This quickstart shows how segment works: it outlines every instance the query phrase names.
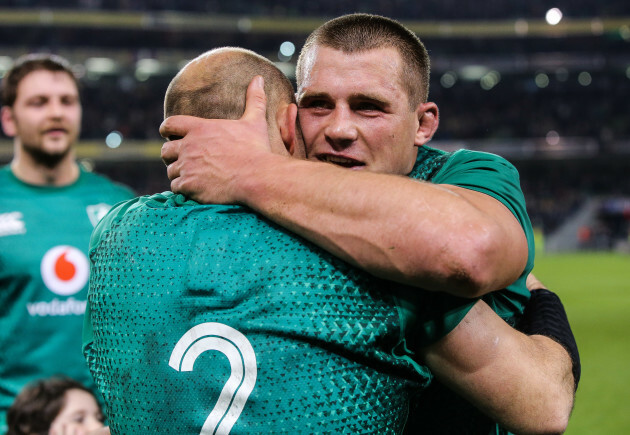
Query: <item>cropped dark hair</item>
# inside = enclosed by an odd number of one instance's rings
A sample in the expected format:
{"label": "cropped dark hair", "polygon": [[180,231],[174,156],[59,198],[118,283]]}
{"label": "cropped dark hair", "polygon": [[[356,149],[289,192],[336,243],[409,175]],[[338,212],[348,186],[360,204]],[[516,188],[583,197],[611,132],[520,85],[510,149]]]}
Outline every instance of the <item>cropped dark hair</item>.
{"label": "cropped dark hair", "polygon": [[41,53],[34,53],[22,56],[18,58],[2,79],[1,96],[3,105],[10,107],[14,106],[17,96],[17,89],[20,82],[30,73],[35,71],[44,70],[54,72],[63,72],[69,74],[79,90],[79,82],[75,75],[69,62],[64,58],[58,55]]}
{"label": "cropped dark hair", "polygon": [[330,20],[312,32],[308,37],[303,47],[297,63],[296,77],[298,84],[298,93],[300,85],[304,78],[307,57],[310,51],[319,46],[327,47],[347,53],[357,53],[380,48],[394,48],[399,53],[402,63],[400,75],[401,84],[407,92],[410,106],[414,109],[419,104],[427,101],[428,97],[430,69],[430,62],[427,50],[417,35],[397,21],[382,16],[360,13],[343,16]]}

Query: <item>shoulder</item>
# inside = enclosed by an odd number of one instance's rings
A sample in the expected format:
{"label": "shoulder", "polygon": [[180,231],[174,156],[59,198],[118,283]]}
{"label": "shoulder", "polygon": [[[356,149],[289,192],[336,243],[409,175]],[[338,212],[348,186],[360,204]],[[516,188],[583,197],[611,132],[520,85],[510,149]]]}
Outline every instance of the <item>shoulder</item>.
{"label": "shoulder", "polygon": [[409,175],[412,178],[430,181],[440,184],[456,184],[455,182],[451,182],[449,178],[463,174],[476,174],[486,170],[502,173],[506,173],[513,177],[518,177],[518,173],[513,165],[501,156],[494,154],[485,152],[462,149],[450,152],[442,150],[425,145],[419,148],[415,165]]}
{"label": "shoulder", "polygon": [[[203,226],[206,221],[210,223],[216,221],[215,215],[228,212],[232,209],[241,208],[236,206],[202,205],[182,195],[168,191],[164,192],[141,196],[116,203],[102,218],[94,230],[90,243],[90,250],[96,248],[108,233],[122,231],[122,227],[127,229],[141,226],[145,226],[157,228],[172,227],[176,224],[183,227],[184,225]],[[203,216],[203,220],[196,220]]]}
{"label": "shoulder", "polygon": [[180,205],[176,202],[181,195],[176,195],[171,192],[164,192],[141,196],[119,202],[112,207],[99,223],[95,231],[100,227],[109,228],[128,214],[140,211],[146,208],[165,208]]}
{"label": "shoulder", "polygon": [[501,200],[502,197],[511,198],[508,202],[512,202],[515,197],[517,201],[523,201],[520,185],[520,178],[517,170],[511,163],[502,157],[495,154],[462,149],[450,154],[448,159],[435,175],[431,181],[437,184],[448,184],[482,192]]}
{"label": "shoulder", "polygon": [[98,222],[95,227],[90,239],[89,249],[90,251],[98,246],[101,240],[111,229],[118,221],[120,221],[130,208],[141,206],[145,202],[147,197],[138,197],[132,199],[120,202],[113,206]]}
{"label": "shoulder", "polygon": [[443,171],[454,171],[489,170],[508,173],[512,175],[518,175],[516,168],[506,159],[498,155],[491,153],[464,149],[460,149],[450,154],[448,160],[443,167]]}
{"label": "shoulder", "polygon": [[3,191],[5,193],[20,186],[21,184],[17,178],[13,174],[11,170],[10,165],[0,166],[0,191]]}

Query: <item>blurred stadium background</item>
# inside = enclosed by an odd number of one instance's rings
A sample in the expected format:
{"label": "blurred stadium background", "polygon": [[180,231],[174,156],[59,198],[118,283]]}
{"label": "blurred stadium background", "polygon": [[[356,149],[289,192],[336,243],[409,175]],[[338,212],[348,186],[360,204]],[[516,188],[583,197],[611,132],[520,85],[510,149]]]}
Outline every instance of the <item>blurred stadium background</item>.
{"label": "blurred stadium background", "polygon": [[[555,0],[465,2],[461,0],[327,0],[298,2],[253,0],[3,0],[0,4],[0,77],[18,55],[35,51],[56,52],[71,60],[82,80],[83,130],[78,154],[85,164],[133,187],[140,194],[169,189],[159,152],[162,142],[158,134],[164,93],[175,72],[188,60],[213,47],[235,45],[252,49],[275,61],[289,77],[293,77],[297,55],[309,32],[328,19],[349,12],[377,13],[399,19],[419,35],[431,54],[433,70],[430,97],[441,109],[441,125],[432,145],[442,149],[470,148],[498,153],[514,163],[520,172],[530,215],[538,234],[537,272],[563,297],[583,353],[584,373],[569,434],[630,433],[630,417],[622,410],[629,401],[630,371],[627,366],[630,348],[627,338],[630,276],[629,243],[630,201],[630,8],[628,0]],[[13,154],[10,140],[2,135],[0,139],[0,163],[8,162]]]}

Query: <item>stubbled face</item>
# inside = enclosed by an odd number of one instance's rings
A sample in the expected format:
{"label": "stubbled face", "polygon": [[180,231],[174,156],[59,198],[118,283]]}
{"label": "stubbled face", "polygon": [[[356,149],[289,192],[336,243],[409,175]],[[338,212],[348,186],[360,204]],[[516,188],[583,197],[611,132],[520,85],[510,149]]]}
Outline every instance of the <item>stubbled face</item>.
{"label": "stubbled face", "polygon": [[353,169],[405,175],[411,171],[417,154],[416,146],[423,145],[416,137],[419,125],[418,110],[411,110],[408,103],[408,95],[401,85],[401,72],[402,64],[399,53],[393,48],[380,48],[357,53],[347,53],[324,46],[314,46],[305,60],[303,76],[298,78],[298,115],[309,159],[326,162]]}
{"label": "stubbled face", "polygon": [[70,152],[71,147],[77,140],[80,131],[81,117],[82,112],[77,87],[72,78],[66,72],[55,72],[44,70],[38,70],[30,73],[23,78],[18,85],[16,100],[12,108],[3,107],[3,127],[6,134],[16,138],[22,149],[37,161],[48,166],[53,166]]}
{"label": "stubbled face", "polygon": [[62,409],[51,425],[50,433],[65,434],[86,434],[89,432],[103,427],[103,416],[99,407],[92,395],[80,389],[73,389],[66,391],[64,398],[65,403]]}

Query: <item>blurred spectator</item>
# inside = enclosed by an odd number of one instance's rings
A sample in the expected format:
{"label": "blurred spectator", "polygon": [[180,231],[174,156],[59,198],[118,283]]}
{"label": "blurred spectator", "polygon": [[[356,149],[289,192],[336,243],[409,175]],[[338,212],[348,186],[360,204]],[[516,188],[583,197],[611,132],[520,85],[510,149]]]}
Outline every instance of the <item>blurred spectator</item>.
{"label": "blurred spectator", "polygon": [[100,175],[87,171],[76,162],[74,152],[79,133],[82,113],[77,80],[67,60],[58,56],[34,53],[19,58],[3,78],[1,90],[3,104],[0,113],[3,131],[13,139],[13,158],[10,164],[0,168],[0,310],[0,433],[3,429],[6,410],[22,388],[31,381],[59,374],[68,376],[87,385],[93,384],[80,348],[89,274],[88,241],[94,226],[113,204],[133,196],[132,191]]}
{"label": "blurred spectator", "polygon": [[68,378],[48,378],[28,385],[18,395],[9,410],[7,416],[8,430],[7,435],[31,435],[38,434],[61,435],[85,435],[92,431],[103,427],[103,414],[101,408],[93,394],[83,384]]}

